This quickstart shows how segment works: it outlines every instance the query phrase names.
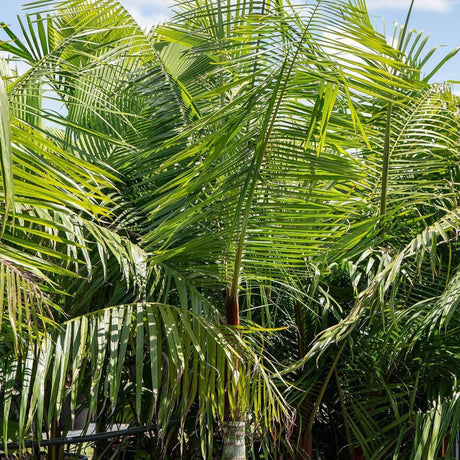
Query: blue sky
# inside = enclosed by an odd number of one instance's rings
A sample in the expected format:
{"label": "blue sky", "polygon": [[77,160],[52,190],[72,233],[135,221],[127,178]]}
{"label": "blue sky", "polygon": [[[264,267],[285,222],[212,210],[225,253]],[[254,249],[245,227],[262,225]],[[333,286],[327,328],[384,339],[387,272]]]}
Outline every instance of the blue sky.
{"label": "blue sky", "polygon": [[[409,27],[423,31],[430,36],[427,49],[437,46],[440,46],[431,61],[435,63],[451,50],[460,46],[460,0],[415,0],[414,8]],[[411,0],[367,0],[368,9],[376,27],[380,32],[384,32],[387,36],[392,35],[395,21],[400,24],[404,22]],[[174,0],[121,0],[122,3],[139,23],[145,26],[165,20],[168,16],[168,8]],[[0,0],[0,20],[12,25],[16,25],[16,15],[21,13],[21,6],[24,2],[20,0]],[[452,80],[460,80],[460,51],[459,54],[449,62],[444,67],[433,80],[437,81]]]}

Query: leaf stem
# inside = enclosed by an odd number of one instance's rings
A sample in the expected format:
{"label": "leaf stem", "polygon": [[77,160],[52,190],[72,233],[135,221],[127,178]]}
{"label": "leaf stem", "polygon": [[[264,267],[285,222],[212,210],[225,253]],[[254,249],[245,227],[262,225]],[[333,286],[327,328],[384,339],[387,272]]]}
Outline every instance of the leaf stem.
{"label": "leaf stem", "polygon": [[[386,216],[386,210],[388,190],[388,179],[389,173],[390,151],[392,110],[394,96],[391,96],[390,102],[388,104],[387,108],[386,121],[384,145],[383,155],[382,176],[382,184],[380,202],[380,210],[379,214],[382,219]],[[412,0],[406,18],[402,33],[398,41],[397,50],[401,51],[406,33],[414,2],[414,0]]]}

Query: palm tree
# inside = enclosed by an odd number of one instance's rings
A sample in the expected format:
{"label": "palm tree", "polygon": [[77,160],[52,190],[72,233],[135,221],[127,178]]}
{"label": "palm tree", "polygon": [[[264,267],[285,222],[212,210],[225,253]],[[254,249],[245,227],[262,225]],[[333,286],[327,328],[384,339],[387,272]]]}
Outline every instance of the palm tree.
{"label": "palm tree", "polygon": [[[183,116],[182,101],[177,106],[177,82],[164,68],[162,59],[151,40],[142,33],[126,12],[112,2],[94,12],[86,2],[65,3],[55,19],[27,18],[28,36],[23,44],[9,29],[5,29],[14,42],[3,44],[4,49],[25,60],[30,67],[23,76],[11,79],[9,93],[11,108],[41,133],[54,159],[62,151],[71,162],[68,170],[88,188],[80,192],[93,206],[87,210],[94,214],[85,218],[83,205],[76,214],[61,208],[61,214],[53,213],[48,226],[56,230],[50,241],[60,243],[55,251],[74,265],[75,280],[71,279],[72,271],[54,268],[48,260],[54,255],[49,250],[35,262],[51,266],[46,273],[53,303],[39,318],[45,325],[24,344],[23,351],[6,355],[2,397],[5,441],[10,417],[18,421],[20,441],[34,425],[39,437],[43,421],[53,437],[56,433],[58,415],[67,397],[73,413],[85,392],[90,414],[100,413],[103,406],[111,417],[124,403],[118,397],[122,383],[134,383],[132,415],[140,423],[157,422],[159,432],[164,431],[171,417],[179,411],[183,431],[186,414],[192,409],[198,413],[205,452],[212,444],[212,419],[223,414],[225,403],[235,405],[237,400],[224,392],[233,379],[239,395],[249,409],[255,408],[253,422],[278,423],[289,418],[289,408],[246,342],[233,333],[217,326],[219,313],[209,300],[180,270],[148,260],[152,256],[138,238],[145,232],[145,214],[131,210],[133,202],[145,199],[145,193],[136,187],[136,153],[153,149],[147,137],[138,134],[151,131],[157,122],[149,119],[153,97],[142,95],[144,78],[155,79],[162,90],[167,85],[174,107],[169,111],[174,119]],[[59,113],[40,106],[40,92],[50,88],[51,96],[65,105]],[[63,203],[76,201],[72,187],[58,182]],[[58,232],[66,232],[77,239],[74,249]],[[252,375],[251,386],[235,380],[237,375]],[[10,319],[11,329],[21,330],[25,326]],[[10,409],[19,392],[18,413]],[[236,368],[241,352],[247,358]],[[78,223],[68,229],[60,220],[72,223]],[[132,372],[123,365],[127,362],[134,363]],[[67,169],[67,163],[60,163],[60,174]],[[51,205],[44,200],[38,206],[46,209]],[[85,177],[76,167],[89,169]],[[27,326],[28,316],[17,314]],[[166,305],[167,300],[174,300],[178,306]],[[11,296],[11,288],[7,284],[6,295]],[[37,239],[47,230],[41,227]],[[30,213],[37,212],[32,201]],[[19,164],[17,175],[24,174]],[[18,308],[10,302],[9,310]],[[43,155],[37,154],[39,165]],[[236,336],[229,342],[228,334]],[[168,122],[165,116],[161,128]]]}
{"label": "palm tree", "polygon": [[[170,246],[185,239],[171,237],[171,230],[187,233],[205,241],[208,237],[194,219],[199,205],[201,224],[208,210],[215,220],[215,210],[208,203],[222,208],[212,230],[221,237],[224,255],[223,278],[228,280],[227,317],[230,324],[237,322],[239,288],[245,286],[250,308],[255,297],[254,288],[277,294],[276,282],[286,290],[309,293],[307,297],[296,296],[303,351],[311,350],[302,361],[303,367],[310,363],[312,376],[302,375],[306,393],[293,392],[296,398],[306,402],[307,456],[314,422],[322,415],[322,404],[334,378],[336,406],[341,400],[341,417],[348,443],[357,457],[364,449],[368,458],[400,450],[416,458],[427,449],[435,453],[442,438],[457,422],[456,382],[449,386],[450,397],[445,402],[449,415],[440,432],[434,431],[422,409],[419,416],[434,434],[427,442],[420,425],[407,417],[421,402],[432,415],[433,395],[424,392],[418,401],[422,379],[404,394],[396,384],[390,393],[387,379],[398,378],[397,371],[412,349],[392,338],[390,359],[383,353],[379,382],[356,380],[349,370],[353,354],[359,353],[351,334],[355,328],[358,337],[372,333],[374,354],[388,333],[388,305],[395,302],[402,311],[416,303],[409,285],[396,296],[401,279],[409,283],[408,266],[400,264],[420,243],[401,252],[408,231],[432,234],[433,211],[451,211],[456,189],[451,170],[456,167],[457,131],[455,100],[446,90],[427,84],[432,73],[421,79],[419,70],[428,57],[420,55],[426,40],[418,46],[421,36],[402,32],[391,51],[382,38],[371,29],[363,3],[339,7],[321,1],[302,16],[285,13],[278,5],[246,3],[250,16],[233,5],[225,8],[218,3],[198,4],[178,18],[178,23],[158,29],[161,36],[190,47],[192,56],[205,52],[222,71],[210,74],[208,96],[196,93],[197,102],[214,98],[215,114],[205,117],[201,144],[195,124],[187,158],[182,152],[162,167],[180,166],[179,160],[189,159],[184,172],[169,183],[178,193],[169,195],[164,205],[170,209],[176,202],[182,211],[175,220],[147,236]],[[396,417],[382,417],[395,430],[371,428],[368,415],[378,411],[372,394],[379,397],[380,414],[386,414],[394,401],[411,399],[413,405]],[[349,425],[347,403],[357,389],[365,390],[359,413],[361,427]],[[369,301],[382,302],[383,322],[378,330]],[[347,278],[344,290],[328,293],[324,282],[336,284],[341,273]],[[397,327],[419,324],[412,310]],[[437,347],[455,349],[450,331]],[[439,278],[440,286],[429,294],[442,297],[448,280]],[[189,196],[191,225],[187,228],[185,198]],[[327,356],[320,371],[315,364],[319,352]],[[362,348],[364,362],[378,359]],[[388,278],[389,257],[396,258]],[[441,236],[446,224],[435,223]],[[422,248],[435,252],[422,238]],[[419,340],[426,343],[428,337],[420,331]],[[343,362],[343,376],[334,369]],[[207,246],[205,255],[218,259]],[[334,23],[334,29],[328,32],[327,19]],[[448,242],[454,235],[446,233],[442,238]],[[459,369],[452,367],[454,383]],[[317,311],[327,302],[324,315]],[[224,92],[215,89],[225,81]],[[213,183],[212,192],[202,185]],[[208,135],[212,120],[217,124]],[[415,359],[426,360],[425,353]]]}
{"label": "palm tree", "polygon": [[[33,389],[24,378],[21,408],[20,420],[41,423],[45,401],[33,397],[47,375],[60,376],[50,390],[61,404],[69,374],[73,409],[88,374],[91,382],[90,412],[95,412],[99,400],[109,402],[109,415],[116,410],[121,381],[126,378],[135,384],[132,414],[144,423],[155,419],[163,428],[176,411],[184,418],[191,409],[198,414],[203,445],[211,445],[213,419],[225,420],[234,433],[226,438],[224,458],[232,458],[244,441],[244,427],[272,427],[291,415],[269,369],[287,365],[283,375],[295,384],[285,395],[298,408],[296,423],[301,458],[311,458],[313,443],[322,451],[336,443],[330,457],[347,444],[353,457],[384,458],[400,454],[415,458],[429,458],[459,418],[455,331],[456,287],[455,265],[457,115],[454,98],[446,88],[431,85],[419,74],[424,61],[419,35],[401,33],[399,43],[392,46],[371,26],[364,2],[319,1],[298,9],[287,3],[249,0],[235,3],[203,1],[184,4],[171,22],[144,34],[115,0],[96,5],[89,1],[55,2],[48,0],[35,4],[43,11],[56,8],[57,16],[28,27],[28,43],[3,44],[3,48],[26,60],[31,68],[11,85],[10,101],[21,100],[23,117],[37,115],[31,122],[60,148],[117,185],[103,182],[104,219],[84,219],[82,251],[94,277],[70,282],[66,273],[52,279],[67,293],[78,294],[78,303],[59,296],[58,305],[72,316],[30,357],[20,368],[42,377]],[[60,114],[34,108],[28,84],[37,80],[66,106]],[[271,334],[258,353],[250,350],[248,331],[294,324],[296,328]],[[442,386],[432,376],[442,371],[453,377]],[[130,359],[135,363],[132,376],[123,371],[123,363]],[[62,127],[46,129],[40,124],[43,118]],[[71,351],[68,361],[51,360],[51,356],[65,355]],[[148,402],[148,418],[142,419],[141,405]],[[6,378],[7,386],[11,395],[14,379]],[[342,432],[331,436],[328,424]],[[221,327],[221,317],[231,328]]]}
{"label": "palm tree", "polygon": [[[301,413],[316,442],[323,444],[323,454],[334,459],[341,446],[349,445],[351,458],[434,458],[452,448],[458,423],[458,365],[452,359],[458,347],[453,337],[458,326],[454,321],[456,297],[455,252],[456,179],[458,117],[455,98],[446,85],[426,85],[409,92],[410,100],[393,106],[388,117],[387,102],[364,99],[370,131],[369,141],[374,150],[363,149],[354,153],[367,162],[369,173],[357,190],[367,203],[366,213],[375,219],[367,229],[362,215],[350,220],[350,229],[356,223],[360,233],[345,235],[346,240],[354,239],[355,245],[345,257],[327,259],[316,281],[309,286],[309,309],[317,303],[322,308],[315,314],[303,310],[296,316],[302,350],[313,342],[313,348],[302,361],[303,372],[298,385],[307,391],[304,395],[294,394]],[[413,54],[403,57],[415,70],[412,74],[425,85],[431,75],[419,77],[425,59],[417,45],[421,35],[412,32],[402,41],[403,49],[412,49]],[[390,154],[386,212],[382,214],[382,184],[384,151]],[[324,370],[309,367],[316,360]],[[305,450],[311,449],[307,436],[304,445]],[[322,336],[314,343],[316,334],[322,331]],[[338,426],[342,427],[339,436],[334,428]]]}

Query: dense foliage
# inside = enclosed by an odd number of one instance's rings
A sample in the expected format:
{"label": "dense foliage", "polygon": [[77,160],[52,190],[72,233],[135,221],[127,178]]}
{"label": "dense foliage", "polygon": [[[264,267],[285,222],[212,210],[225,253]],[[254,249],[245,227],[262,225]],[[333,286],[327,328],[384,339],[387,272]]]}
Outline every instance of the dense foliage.
{"label": "dense foliage", "polygon": [[[406,26],[397,31],[392,44],[373,28],[363,0],[317,0],[298,7],[281,0],[194,0],[177,6],[172,20],[149,31],[142,31],[116,0],[37,0],[21,24],[24,37],[18,37],[6,26],[0,48],[21,62],[21,73],[4,61],[1,67],[1,212],[3,220],[0,251],[0,411],[3,441],[57,434],[71,424],[57,425],[66,404],[73,415],[84,407],[101,429],[120,421],[135,424],[158,423],[150,448],[171,458],[219,452],[223,421],[246,421],[248,452],[254,458],[312,458],[316,453],[327,459],[432,459],[451,453],[460,418],[459,211],[459,105],[448,84],[430,84],[439,66],[424,74],[423,68],[433,51],[425,52],[426,38]],[[179,428],[169,427],[172,418],[180,418]]]}

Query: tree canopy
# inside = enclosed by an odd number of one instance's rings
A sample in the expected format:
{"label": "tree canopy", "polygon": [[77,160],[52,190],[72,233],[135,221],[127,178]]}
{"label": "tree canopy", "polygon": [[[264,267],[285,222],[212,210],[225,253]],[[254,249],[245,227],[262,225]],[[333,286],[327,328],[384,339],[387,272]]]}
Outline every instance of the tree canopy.
{"label": "tree canopy", "polygon": [[[433,75],[457,50],[449,53],[431,73],[423,73],[431,53],[422,34],[402,25],[391,44],[371,25],[364,0],[320,0],[297,6],[283,0],[240,1],[194,0],[176,6],[173,19],[148,31],[142,30],[117,0],[42,0],[31,3],[21,24],[22,38],[6,26],[0,48],[27,65],[23,73],[14,72],[12,62],[2,61],[0,93],[1,201],[2,227],[0,251],[0,392],[3,441],[56,433],[56,424],[65,403],[74,415],[82,405],[101,426],[120,421],[136,424],[158,423],[157,448],[172,457],[195,445],[207,459],[218,449],[214,435],[226,420],[245,421],[252,458],[312,457],[314,450],[325,458],[430,459],[452,452],[460,417],[459,266],[459,101],[448,84],[430,84]],[[178,416],[181,429],[169,430],[168,422]]]}

